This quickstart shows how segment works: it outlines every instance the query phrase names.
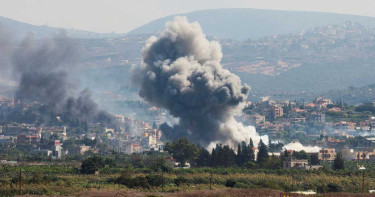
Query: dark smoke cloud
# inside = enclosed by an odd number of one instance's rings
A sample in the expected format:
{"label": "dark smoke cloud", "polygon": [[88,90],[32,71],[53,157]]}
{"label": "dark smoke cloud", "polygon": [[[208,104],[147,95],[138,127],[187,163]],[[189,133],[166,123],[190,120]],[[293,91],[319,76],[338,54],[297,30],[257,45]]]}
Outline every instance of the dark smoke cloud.
{"label": "dark smoke cloud", "polygon": [[212,146],[215,143],[226,143],[233,144],[242,141],[249,141],[251,136],[257,143],[260,138],[253,127],[245,127],[240,123],[235,120],[234,116],[242,110],[249,91],[250,87],[246,85],[242,85],[239,77],[222,68],[220,63],[222,56],[221,47],[218,42],[207,40],[201,29],[200,25],[196,22],[190,24],[185,17],[177,17],[171,22],[167,23],[165,31],[160,34],[160,37],[151,37],[147,42],[142,52],[143,60],[140,67],[134,68],[133,73],[133,80],[140,88],[139,95],[148,101],[160,107],[166,108],[172,115],[179,118],[179,124],[172,127],[165,124],[160,127],[167,138],[171,139],[179,137],[187,137],[191,140],[206,147]]}
{"label": "dark smoke cloud", "polygon": [[32,35],[29,35],[16,49],[13,54],[12,61],[12,65],[14,76],[19,79],[19,87],[16,93],[16,99],[27,101],[39,101],[54,107],[55,109],[59,109],[65,103],[66,99],[74,94],[72,91],[74,86],[73,85],[68,78],[68,70],[71,70],[72,65],[75,65],[78,59],[80,51],[79,46],[75,41],[63,35],[60,35],[53,39],[44,40],[39,43],[35,41]]}
{"label": "dark smoke cloud", "polygon": [[3,83],[4,83],[9,80],[10,70],[11,69],[8,69],[10,64],[10,60],[11,52],[12,52],[14,48],[13,45],[13,41],[11,36],[0,24],[0,70],[1,68],[0,77],[0,84]]}
{"label": "dark smoke cloud", "polygon": [[[19,82],[19,85],[15,95],[15,99],[28,102],[38,101],[49,106],[57,113],[68,113],[73,117],[82,121],[99,122],[109,126],[117,126],[117,122],[109,113],[99,110],[98,106],[91,96],[89,90],[84,90],[76,94],[74,90],[78,88],[75,82],[68,77],[71,75],[82,53],[82,49],[76,40],[67,37],[63,32],[52,39],[35,40],[32,34],[28,35],[21,43],[17,45],[13,44],[12,51],[7,54],[2,51],[0,45],[0,56],[10,56],[10,61],[6,63],[8,70],[12,70],[13,79]],[[2,35],[0,30],[0,44],[5,42]]]}

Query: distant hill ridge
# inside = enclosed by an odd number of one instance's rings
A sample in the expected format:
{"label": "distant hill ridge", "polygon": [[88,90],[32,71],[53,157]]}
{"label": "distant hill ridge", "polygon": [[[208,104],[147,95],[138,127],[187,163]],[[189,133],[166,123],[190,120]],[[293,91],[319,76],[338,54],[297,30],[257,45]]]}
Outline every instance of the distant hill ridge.
{"label": "distant hill ridge", "polygon": [[198,21],[201,25],[206,35],[214,36],[220,39],[235,39],[239,40],[252,39],[257,39],[265,36],[298,32],[313,28],[330,24],[337,24],[349,21],[360,23],[365,26],[375,27],[375,17],[359,16],[353,15],[318,12],[288,11],[251,9],[245,8],[232,8],[230,9],[220,9],[196,11],[184,14],[172,15],[158,19],[137,28],[129,32],[128,34],[152,34],[163,30],[166,22],[172,20],[174,16],[180,15],[188,17],[189,21]]}
{"label": "distant hill ridge", "polygon": [[[41,26],[33,25],[15,20],[8,18],[0,16],[0,28],[4,28],[6,32],[9,32],[15,39],[19,40],[24,38],[29,32],[33,32],[38,39],[52,36],[63,30],[63,28],[59,28],[51,27],[43,25]],[[120,36],[120,34],[109,34],[97,33],[83,30],[69,29],[64,29],[68,34],[70,36],[76,38],[106,38],[111,37]]]}

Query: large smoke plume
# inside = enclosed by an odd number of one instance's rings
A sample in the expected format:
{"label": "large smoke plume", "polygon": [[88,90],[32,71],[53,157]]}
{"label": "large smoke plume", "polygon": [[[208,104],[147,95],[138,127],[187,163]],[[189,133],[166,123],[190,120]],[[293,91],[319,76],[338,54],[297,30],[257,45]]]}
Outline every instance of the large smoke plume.
{"label": "large smoke plume", "polygon": [[15,94],[15,99],[25,102],[29,102],[37,101],[48,106],[56,113],[68,113],[74,118],[82,121],[95,122],[99,122],[107,125],[114,126],[116,122],[114,118],[107,112],[99,110],[97,104],[91,97],[89,90],[84,90],[78,93],[74,92],[78,87],[77,82],[68,77],[74,70],[82,53],[82,49],[76,40],[70,38],[62,32],[52,39],[39,40],[35,40],[32,34],[29,34],[21,43],[17,44],[13,43],[13,49],[9,54],[0,53],[5,56],[10,56],[8,66],[12,72],[12,79],[20,83]]}
{"label": "large smoke plume", "polygon": [[172,126],[166,124],[160,125],[164,136],[170,139],[181,137],[187,137],[191,140],[205,147],[209,147],[216,143],[227,143],[232,145],[242,141],[249,141],[250,137],[257,143],[260,139],[253,126],[245,126],[234,119],[235,115],[241,112],[250,89],[248,85],[241,85],[240,78],[222,67],[220,63],[222,56],[221,46],[218,42],[207,40],[198,22],[191,23],[184,17],[175,17],[173,21],[166,24],[166,30],[158,36],[149,38],[142,52],[143,60],[141,66],[134,69],[133,74],[133,81],[139,85],[140,89],[139,95],[149,102],[166,109],[174,116],[179,118],[179,124]]}

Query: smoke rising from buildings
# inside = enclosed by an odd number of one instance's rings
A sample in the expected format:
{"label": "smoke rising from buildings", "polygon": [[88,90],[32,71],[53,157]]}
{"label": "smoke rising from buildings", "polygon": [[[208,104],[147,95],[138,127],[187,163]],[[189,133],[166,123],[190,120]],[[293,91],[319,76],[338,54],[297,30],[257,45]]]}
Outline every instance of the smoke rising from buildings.
{"label": "smoke rising from buildings", "polygon": [[289,150],[300,151],[304,150],[305,152],[310,153],[315,153],[320,152],[318,151],[322,148],[315,146],[303,146],[301,143],[297,142],[293,142],[291,143],[290,143],[284,146],[283,149]]}
{"label": "smoke rising from buildings", "polygon": [[[1,56],[9,56],[8,61],[2,61],[4,67],[12,71],[12,79],[20,83],[15,94],[15,99],[28,102],[37,101],[48,106],[56,113],[68,113],[74,118],[82,121],[95,122],[99,122],[108,125],[113,125],[116,121],[111,115],[104,111],[99,110],[97,105],[91,97],[89,90],[84,90],[78,93],[74,92],[77,88],[76,82],[68,77],[73,71],[82,52],[80,45],[74,40],[61,33],[54,38],[42,40],[35,40],[32,34],[28,35],[21,43],[17,44],[13,43],[11,53],[7,49],[7,53],[1,52]],[[2,35],[0,43],[5,42]]]}
{"label": "smoke rising from buildings", "polygon": [[11,74],[10,69],[6,69],[9,67],[10,59],[11,54],[13,49],[12,44],[12,38],[10,34],[3,28],[2,28],[0,24],[0,66],[1,70],[0,75],[0,84],[5,83],[6,83],[9,78],[8,76]]}
{"label": "smoke rising from buildings", "polygon": [[133,69],[132,81],[140,87],[139,95],[156,106],[165,108],[175,117],[179,117],[179,124],[172,126],[165,124],[160,126],[166,138],[171,139],[182,137],[187,137],[191,140],[205,147],[211,147],[216,143],[227,143],[233,145],[242,141],[249,141],[250,137],[257,143],[260,139],[253,126],[245,126],[234,119],[235,115],[240,113],[251,87],[242,84],[240,78],[222,67],[220,63],[222,56],[221,46],[218,42],[207,40],[198,22],[189,23],[186,17],[175,17],[173,21],[166,24],[166,30],[158,36],[149,38],[142,52],[143,60],[141,65]]}

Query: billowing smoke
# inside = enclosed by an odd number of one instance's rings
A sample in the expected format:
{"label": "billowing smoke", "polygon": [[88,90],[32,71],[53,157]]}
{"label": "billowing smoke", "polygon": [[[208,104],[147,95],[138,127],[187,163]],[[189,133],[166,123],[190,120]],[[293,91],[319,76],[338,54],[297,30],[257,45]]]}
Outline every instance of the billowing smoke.
{"label": "billowing smoke", "polygon": [[189,23],[186,17],[175,17],[173,21],[166,24],[166,30],[158,36],[149,38],[142,52],[143,60],[141,66],[134,69],[132,78],[135,83],[139,85],[140,89],[139,95],[149,102],[166,109],[174,116],[179,118],[179,124],[172,126],[165,124],[161,125],[163,135],[169,139],[181,137],[187,137],[191,140],[205,147],[209,147],[216,143],[224,143],[233,144],[243,141],[249,141],[250,137],[257,143],[260,139],[253,126],[245,126],[235,120],[234,116],[241,112],[250,89],[248,85],[241,85],[240,78],[222,67],[220,63],[222,56],[221,46],[218,42],[207,40],[198,22]]}
{"label": "billowing smoke", "polygon": [[283,149],[289,150],[300,151],[304,150],[305,152],[310,153],[315,153],[319,152],[319,151],[321,148],[317,146],[304,146],[299,142],[294,142],[290,143],[284,146]]}
{"label": "billowing smoke", "polygon": [[35,40],[32,34],[28,35],[20,44],[14,45],[12,52],[9,53],[10,59],[9,64],[12,71],[13,80],[18,81],[19,85],[15,95],[15,99],[26,102],[30,102],[37,101],[48,106],[56,113],[68,113],[74,118],[82,121],[95,122],[99,122],[108,125],[114,125],[116,121],[111,115],[104,111],[100,111],[96,103],[92,99],[89,90],[84,90],[78,93],[74,91],[77,87],[76,82],[69,78],[69,73],[74,72],[74,67],[79,59],[82,49],[78,43],[62,33],[53,39]]}
{"label": "billowing smoke", "polygon": [[0,70],[1,68],[0,77],[0,85],[8,83],[10,74],[11,72],[9,68],[10,61],[10,57],[14,47],[13,46],[13,41],[11,35],[3,28],[2,28],[0,24]]}

